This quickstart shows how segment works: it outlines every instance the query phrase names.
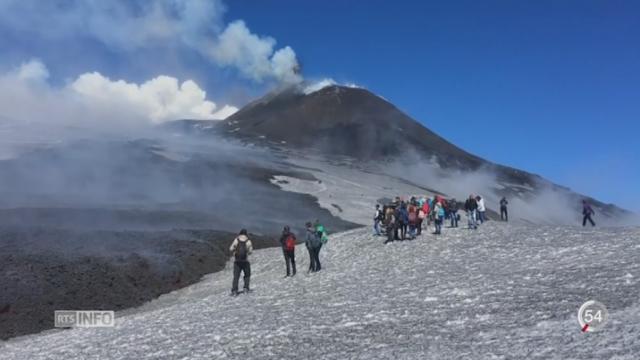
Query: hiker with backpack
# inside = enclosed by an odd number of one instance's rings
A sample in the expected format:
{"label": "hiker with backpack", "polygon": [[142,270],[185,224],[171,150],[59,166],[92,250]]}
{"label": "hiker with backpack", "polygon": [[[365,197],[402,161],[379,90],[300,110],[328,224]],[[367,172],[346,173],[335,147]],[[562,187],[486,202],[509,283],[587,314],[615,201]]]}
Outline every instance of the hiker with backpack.
{"label": "hiker with backpack", "polygon": [[506,199],[506,197],[503,197],[500,201],[500,206],[501,220],[504,221],[508,222],[508,213],[507,208],[508,202]]}
{"label": "hiker with backpack", "polygon": [[326,229],[319,221],[320,220],[316,220],[315,225],[316,230],[320,235],[321,240],[321,244],[324,245],[328,242],[328,235]]}
{"label": "hiker with backpack", "polygon": [[478,206],[477,202],[474,196],[470,195],[468,199],[466,200],[465,205],[465,209],[468,220],[468,228],[471,229],[477,229],[477,225],[476,214]]}
{"label": "hiker with backpack", "polygon": [[377,236],[381,236],[382,234],[381,235],[380,223],[384,220],[384,216],[383,212],[380,208],[380,204],[376,204],[375,208],[376,208],[374,216],[374,235]]}
{"label": "hiker with backpack", "polygon": [[280,238],[280,243],[282,247],[284,256],[286,264],[286,276],[284,277],[295,276],[296,274],[295,251],[296,240],[297,240],[294,234],[290,230],[290,226],[285,226],[281,237]]}
{"label": "hiker with backpack", "polygon": [[595,213],[593,209],[587,201],[588,200],[584,200],[582,201],[583,207],[583,227],[586,226],[588,220],[591,223],[592,227],[595,227],[595,223],[592,218],[592,215],[596,214]]}
{"label": "hiker with backpack", "polygon": [[316,272],[321,270],[321,266],[319,258],[319,253],[322,246],[322,235],[312,223],[308,222],[306,225],[307,231],[306,233],[305,244],[309,250],[310,262],[309,272]]}
{"label": "hiker with backpack", "polygon": [[234,266],[232,288],[231,294],[235,296],[239,294],[238,289],[240,274],[242,272],[244,276],[244,292],[250,292],[250,280],[251,270],[248,256],[252,253],[253,249],[252,243],[248,236],[247,229],[242,229],[237,237],[235,238],[230,247],[230,252],[234,255]]}
{"label": "hiker with backpack", "polygon": [[451,228],[457,228],[458,226],[458,208],[459,206],[455,198],[452,198],[448,203],[448,209],[450,217]]}

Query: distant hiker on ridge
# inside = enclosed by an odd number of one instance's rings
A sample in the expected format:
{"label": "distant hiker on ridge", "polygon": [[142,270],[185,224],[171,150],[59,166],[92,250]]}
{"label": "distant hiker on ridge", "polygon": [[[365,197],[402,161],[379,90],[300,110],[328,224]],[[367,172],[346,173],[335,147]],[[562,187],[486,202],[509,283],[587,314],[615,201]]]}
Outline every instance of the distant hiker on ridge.
{"label": "distant hiker on ridge", "polygon": [[590,222],[592,226],[595,226],[595,222],[593,221],[592,217],[595,213],[593,209],[587,201],[588,200],[583,200],[583,227],[586,226],[588,220]]}
{"label": "distant hiker on ridge", "polygon": [[500,201],[500,206],[501,220],[509,222],[508,221],[508,213],[507,208],[508,202],[504,196]]}
{"label": "distant hiker on ridge", "polygon": [[240,274],[242,271],[244,275],[244,292],[250,292],[250,278],[251,272],[248,257],[252,252],[253,248],[251,240],[248,237],[247,229],[242,229],[239,234],[234,240],[230,247],[230,251],[235,258],[234,265],[232,288],[232,295],[238,295],[238,285]]}
{"label": "distant hiker on ridge", "polygon": [[[286,277],[292,276],[296,276],[295,250],[296,240],[297,240],[294,234],[290,230],[290,226],[285,226],[282,235],[280,239],[280,243],[282,247],[285,259],[286,265]],[[290,271],[292,267],[292,272]]]}

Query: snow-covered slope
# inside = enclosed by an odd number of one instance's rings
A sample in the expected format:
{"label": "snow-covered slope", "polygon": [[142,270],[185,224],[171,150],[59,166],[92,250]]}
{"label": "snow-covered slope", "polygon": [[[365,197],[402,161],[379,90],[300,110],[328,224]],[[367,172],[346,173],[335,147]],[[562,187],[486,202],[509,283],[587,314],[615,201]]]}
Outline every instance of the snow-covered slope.
{"label": "snow-covered slope", "polygon": [[[381,238],[372,237],[368,228],[334,235],[322,254],[323,272],[306,275],[307,258],[304,246],[297,249],[299,275],[285,279],[281,249],[258,250],[252,257],[254,293],[233,298],[229,296],[231,269],[208,276],[198,284],[164,296],[139,309],[120,314],[115,328],[54,331],[21,338],[0,344],[0,359],[219,359],[228,358],[251,359],[376,359],[525,359],[636,359],[640,351],[640,262],[640,229],[605,229],[510,225],[492,222],[473,232],[463,228],[445,230],[441,237],[427,234],[416,240],[383,245]],[[610,309],[609,323],[598,333],[581,333],[576,317],[578,307],[588,299],[600,300]]]}

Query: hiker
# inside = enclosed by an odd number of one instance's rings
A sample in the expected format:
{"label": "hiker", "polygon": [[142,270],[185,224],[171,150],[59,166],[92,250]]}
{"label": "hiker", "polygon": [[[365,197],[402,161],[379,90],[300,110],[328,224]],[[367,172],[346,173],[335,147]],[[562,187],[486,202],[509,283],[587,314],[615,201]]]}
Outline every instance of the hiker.
{"label": "hiker", "polygon": [[508,202],[506,199],[506,197],[503,197],[500,201],[500,208],[501,220],[504,221],[508,222],[508,213],[507,208]]}
{"label": "hiker", "polygon": [[392,207],[387,207],[387,209],[385,213],[385,219],[384,223],[386,228],[386,232],[387,238],[384,243],[385,244],[390,243],[388,242],[393,242],[395,237],[396,231],[396,223],[395,212]]}
{"label": "hiker", "polygon": [[434,218],[435,218],[433,209],[434,209],[435,204],[435,200],[433,198],[429,198],[428,201],[429,209],[428,224],[426,225],[430,226],[433,221],[434,223]]}
{"label": "hiker", "polygon": [[238,295],[238,284],[241,271],[244,276],[244,292],[250,292],[250,278],[251,272],[248,257],[252,253],[253,249],[251,240],[248,237],[247,229],[242,229],[239,234],[234,240],[230,247],[230,251],[233,255],[235,259],[234,266],[232,288],[231,295]]}
{"label": "hiker", "polygon": [[305,224],[306,230],[305,241],[305,245],[308,251],[309,255],[309,267],[308,272],[311,272],[315,270],[315,264],[314,249],[316,233],[315,228],[310,221]]}
{"label": "hiker", "polygon": [[448,203],[448,208],[450,217],[451,227],[452,228],[457,228],[458,226],[458,213],[457,215],[458,209],[458,204],[454,197],[453,200],[452,198]]}
{"label": "hiker", "polygon": [[593,209],[587,201],[588,200],[583,200],[583,227],[586,226],[588,220],[591,223],[592,227],[595,227],[595,223],[592,218],[592,217],[595,213]]}
{"label": "hiker", "polygon": [[468,220],[468,228],[471,229],[477,229],[477,225],[476,216],[477,208],[478,206],[476,200],[473,195],[470,195],[468,199],[465,202],[465,209]]}
{"label": "hiker", "polygon": [[[400,206],[397,210],[395,215],[396,217],[396,227],[397,225],[396,234],[396,240],[405,240],[407,232],[408,220],[408,214],[405,202],[401,202]],[[398,232],[400,232],[400,237],[397,236]]]}
{"label": "hiker", "polygon": [[295,234],[292,233],[289,226],[285,226],[283,230],[282,235],[280,238],[280,243],[282,247],[285,259],[286,265],[286,276],[284,277],[295,276],[296,274],[295,251],[296,239],[297,241]]}
{"label": "hiker", "polygon": [[427,221],[427,228],[430,224],[430,212],[431,208],[430,203],[430,199],[427,199],[424,203],[422,207],[422,211],[423,210],[425,214],[425,218]]}
{"label": "hiker", "polygon": [[307,231],[306,235],[305,244],[309,252],[310,262],[310,266],[308,272],[315,272],[320,270],[319,252],[322,245],[321,238],[317,231],[315,226],[309,221],[306,225]]}
{"label": "hiker", "polygon": [[374,216],[374,235],[377,236],[382,236],[380,226],[381,221],[384,219],[384,215],[381,209],[379,204],[376,204],[375,208],[376,208]]}
{"label": "hiker", "polygon": [[416,227],[417,231],[417,235],[420,236],[422,233],[422,228],[424,220],[426,216],[426,214],[424,210],[424,203],[423,201],[422,205],[418,204],[420,205],[418,209],[418,217]]}
{"label": "hiker", "polygon": [[476,198],[477,204],[477,215],[478,221],[482,224],[486,221],[485,215],[486,209],[484,200],[479,194]]}
{"label": "hiker", "polygon": [[320,220],[316,220],[315,225],[316,230],[319,234],[320,233],[321,240],[321,244],[324,245],[328,242],[328,236],[327,232],[325,228],[319,221]]}
{"label": "hiker", "polygon": [[409,206],[408,211],[409,239],[414,240],[417,234],[418,215],[417,206],[415,200],[414,198],[413,201]]}
{"label": "hiker", "polygon": [[441,201],[437,201],[434,207],[434,211],[435,215],[434,214],[435,226],[435,230],[434,234],[441,234],[442,225],[445,217],[445,211],[444,206]]}

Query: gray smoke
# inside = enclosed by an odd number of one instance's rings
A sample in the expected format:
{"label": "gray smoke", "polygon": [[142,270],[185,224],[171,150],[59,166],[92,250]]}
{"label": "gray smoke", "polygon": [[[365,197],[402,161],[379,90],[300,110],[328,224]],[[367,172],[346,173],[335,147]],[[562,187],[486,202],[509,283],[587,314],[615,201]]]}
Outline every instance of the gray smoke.
{"label": "gray smoke", "polygon": [[252,33],[243,20],[237,20],[224,24],[225,4],[220,0],[164,0],[142,1],[116,0],[107,1],[93,0],[40,1],[36,0],[5,0],[0,2],[0,23],[8,28],[46,39],[67,40],[92,38],[117,51],[130,52],[145,48],[171,48],[177,46],[184,46],[203,55],[216,65],[235,68],[244,77],[260,82],[271,80],[286,83],[296,83],[302,81],[295,52],[288,46],[276,49],[276,39]]}

